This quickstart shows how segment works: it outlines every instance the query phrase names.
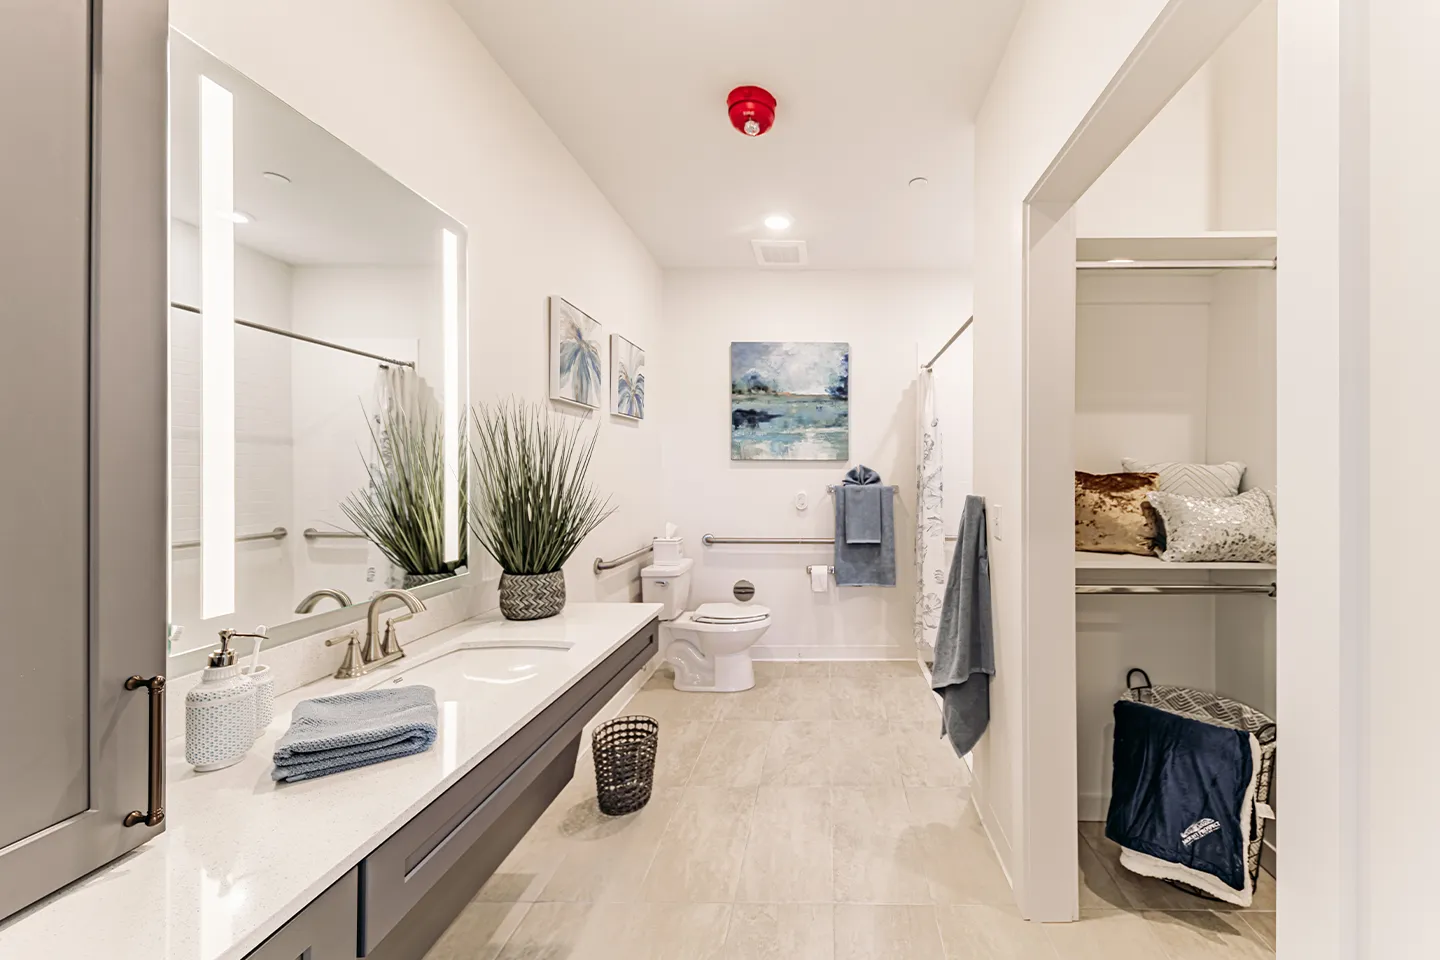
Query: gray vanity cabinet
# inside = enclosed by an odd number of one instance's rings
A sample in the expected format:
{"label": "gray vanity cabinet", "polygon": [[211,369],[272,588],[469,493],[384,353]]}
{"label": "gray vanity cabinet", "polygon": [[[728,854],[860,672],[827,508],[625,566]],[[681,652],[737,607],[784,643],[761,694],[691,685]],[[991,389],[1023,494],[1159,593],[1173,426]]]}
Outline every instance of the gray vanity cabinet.
{"label": "gray vanity cabinet", "polygon": [[255,950],[246,956],[246,960],[355,960],[357,943],[359,888],[359,867],[350,871]]}
{"label": "gray vanity cabinet", "polygon": [[0,919],[155,836],[163,829],[163,742],[152,749],[152,737],[163,732],[163,672],[165,652],[166,60],[166,0],[5,0],[0,9],[0,324],[6,353],[0,390],[0,608],[5,612],[0,631],[0,772]]}

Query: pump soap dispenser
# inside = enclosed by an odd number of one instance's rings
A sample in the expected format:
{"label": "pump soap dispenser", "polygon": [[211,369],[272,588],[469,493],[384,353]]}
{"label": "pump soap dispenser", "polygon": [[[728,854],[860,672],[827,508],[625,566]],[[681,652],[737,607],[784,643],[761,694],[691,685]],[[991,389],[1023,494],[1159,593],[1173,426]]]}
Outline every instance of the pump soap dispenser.
{"label": "pump soap dispenser", "polygon": [[253,682],[242,673],[230,644],[233,638],[256,636],[222,629],[219,634],[221,647],[212,651],[199,684],[187,694],[185,719],[186,739],[186,760],[199,772],[215,771],[230,766],[242,759],[255,740],[256,698]]}

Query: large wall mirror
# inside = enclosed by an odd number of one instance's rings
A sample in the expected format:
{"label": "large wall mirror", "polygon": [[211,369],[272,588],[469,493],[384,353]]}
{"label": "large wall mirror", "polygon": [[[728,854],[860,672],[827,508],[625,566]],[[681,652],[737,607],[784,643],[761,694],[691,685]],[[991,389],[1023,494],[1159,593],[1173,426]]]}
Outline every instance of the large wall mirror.
{"label": "large wall mirror", "polygon": [[464,412],[468,401],[466,323],[466,232],[463,226],[305,117],[180,34],[172,31],[170,77],[170,521],[171,525],[170,654],[209,649],[221,628],[248,630],[264,623],[277,643],[328,625],[299,619],[321,616],[332,622],[357,618],[373,593],[394,585],[415,589],[422,597],[457,587],[466,567]]}

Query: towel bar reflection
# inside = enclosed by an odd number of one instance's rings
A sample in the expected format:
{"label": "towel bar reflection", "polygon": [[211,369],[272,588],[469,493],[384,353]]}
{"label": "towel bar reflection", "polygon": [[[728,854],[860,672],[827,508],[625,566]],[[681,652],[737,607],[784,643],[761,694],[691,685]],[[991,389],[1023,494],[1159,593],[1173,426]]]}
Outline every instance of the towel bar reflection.
{"label": "towel bar reflection", "polygon": [[606,560],[597,557],[594,561],[593,566],[594,574],[598,576],[602,572],[617,568],[648,553],[653,552],[653,544],[647,544],[643,547],[612,560]]}
{"label": "towel bar reflection", "polygon": [[[281,541],[289,535],[287,529],[282,526],[278,526],[267,532],[239,535],[235,537],[235,542],[248,542],[268,540]],[[171,549],[182,549],[198,547],[202,544],[200,540],[175,541],[171,545]]]}
{"label": "towel bar reflection", "polygon": [[722,544],[794,545],[834,545],[834,538],[820,538],[798,537],[776,538],[738,537],[719,537],[707,533],[702,538],[702,543],[707,546]]}
{"label": "towel bar reflection", "polygon": [[1265,584],[1077,584],[1074,591],[1078,595],[1186,595],[1194,596],[1217,595],[1258,595],[1272,598],[1276,596],[1277,584]]}
{"label": "towel bar reflection", "polygon": [[302,534],[304,538],[311,541],[325,539],[354,539],[363,540],[368,539],[362,534],[345,531],[322,531],[310,526],[304,530]]}

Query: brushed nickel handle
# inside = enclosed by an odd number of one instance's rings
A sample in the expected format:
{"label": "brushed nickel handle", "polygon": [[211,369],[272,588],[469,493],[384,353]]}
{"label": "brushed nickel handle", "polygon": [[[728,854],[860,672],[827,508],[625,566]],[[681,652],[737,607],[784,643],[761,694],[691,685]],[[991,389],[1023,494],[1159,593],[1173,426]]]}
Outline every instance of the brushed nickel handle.
{"label": "brushed nickel handle", "polygon": [[125,689],[131,691],[144,687],[148,692],[149,725],[148,734],[148,800],[149,812],[134,810],[127,814],[123,821],[124,826],[133,827],[142,824],[151,827],[158,826],[164,821],[165,771],[165,699],[166,679],[162,674],[147,679],[134,675],[125,680]]}

